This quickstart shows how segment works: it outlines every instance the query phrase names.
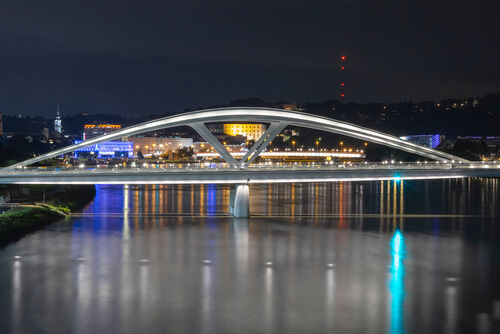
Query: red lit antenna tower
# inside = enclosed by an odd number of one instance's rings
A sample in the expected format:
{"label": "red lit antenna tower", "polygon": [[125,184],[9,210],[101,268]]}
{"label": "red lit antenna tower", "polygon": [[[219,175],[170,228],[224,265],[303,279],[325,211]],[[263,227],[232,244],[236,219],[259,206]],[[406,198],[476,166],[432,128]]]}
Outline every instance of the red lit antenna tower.
{"label": "red lit antenna tower", "polygon": [[340,58],[340,99],[343,101],[345,98],[345,65],[346,57],[345,55],[341,55]]}

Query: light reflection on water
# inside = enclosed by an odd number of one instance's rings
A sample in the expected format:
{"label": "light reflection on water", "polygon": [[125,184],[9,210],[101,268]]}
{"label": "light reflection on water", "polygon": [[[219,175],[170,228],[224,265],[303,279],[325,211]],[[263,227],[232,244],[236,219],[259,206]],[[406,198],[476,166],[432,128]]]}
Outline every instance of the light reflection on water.
{"label": "light reflection on water", "polygon": [[411,333],[494,333],[499,327],[500,291],[496,278],[500,272],[499,230],[496,226],[498,180],[469,179],[447,181],[251,185],[251,212],[256,215],[249,219],[233,219],[227,215],[229,187],[213,185],[165,186],[99,186],[96,198],[83,212],[26,237],[0,251],[0,307],[8,315],[0,320],[0,332],[149,333],[234,333],[274,332],[280,333],[330,332]]}
{"label": "light reflection on water", "polygon": [[389,288],[391,296],[391,309],[390,313],[391,333],[396,334],[400,334],[404,333],[403,303],[404,299],[404,268],[403,257],[405,256],[404,249],[404,239],[402,233],[398,230],[396,230],[391,242],[391,249],[392,261]]}

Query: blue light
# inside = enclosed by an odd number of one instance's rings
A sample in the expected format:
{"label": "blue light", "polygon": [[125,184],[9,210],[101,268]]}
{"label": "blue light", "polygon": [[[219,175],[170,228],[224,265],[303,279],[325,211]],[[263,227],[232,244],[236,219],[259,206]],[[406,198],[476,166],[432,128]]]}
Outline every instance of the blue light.
{"label": "blue light", "polygon": [[403,261],[405,252],[404,238],[402,234],[399,230],[396,230],[391,242],[392,263],[391,270],[391,276],[389,284],[389,288],[391,296],[391,302],[390,333],[396,334],[400,334],[404,333],[404,326],[403,305],[405,292],[404,289],[404,265]]}
{"label": "blue light", "polygon": [[[88,152],[92,154],[97,154],[99,158],[103,158],[114,157],[118,155],[121,157],[129,157],[129,158],[133,156],[133,142],[113,141],[107,141],[109,142],[100,143],[86,147],[80,148],[75,150],[74,153],[75,157],[78,157],[80,153],[84,152]],[[74,144],[78,144],[82,142],[75,139]]]}
{"label": "blue light", "polygon": [[399,183],[401,181],[401,177],[399,173],[395,173],[393,179],[396,183]]}
{"label": "blue light", "polygon": [[393,238],[393,254],[395,254],[399,255],[401,251],[401,241],[402,237],[401,236],[401,232],[398,230],[397,230]]}

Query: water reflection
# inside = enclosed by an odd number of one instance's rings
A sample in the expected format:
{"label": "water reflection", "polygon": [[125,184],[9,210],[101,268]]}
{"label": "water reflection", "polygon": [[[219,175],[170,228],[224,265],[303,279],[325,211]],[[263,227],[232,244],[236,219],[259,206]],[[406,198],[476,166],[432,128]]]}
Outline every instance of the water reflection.
{"label": "water reflection", "polygon": [[404,275],[405,273],[403,260],[405,247],[404,244],[404,239],[402,233],[397,229],[391,241],[391,250],[392,260],[390,277],[389,288],[391,296],[390,321],[390,332],[394,334],[401,334],[405,332],[404,329],[403,304],[405,294],[404,287]]}

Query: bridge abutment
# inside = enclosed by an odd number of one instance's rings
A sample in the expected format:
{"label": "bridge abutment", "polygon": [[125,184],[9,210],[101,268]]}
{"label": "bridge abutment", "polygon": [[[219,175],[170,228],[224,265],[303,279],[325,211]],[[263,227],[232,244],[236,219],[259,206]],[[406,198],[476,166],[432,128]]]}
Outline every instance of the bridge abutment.
{"label": "bridge abutment", "polygon": [[230,192],[229,205],[229,213],[233,215],[234,217],[239,218],[245,218],[249,217],[249,186],[246,184],[237,184],[231,186]]}

